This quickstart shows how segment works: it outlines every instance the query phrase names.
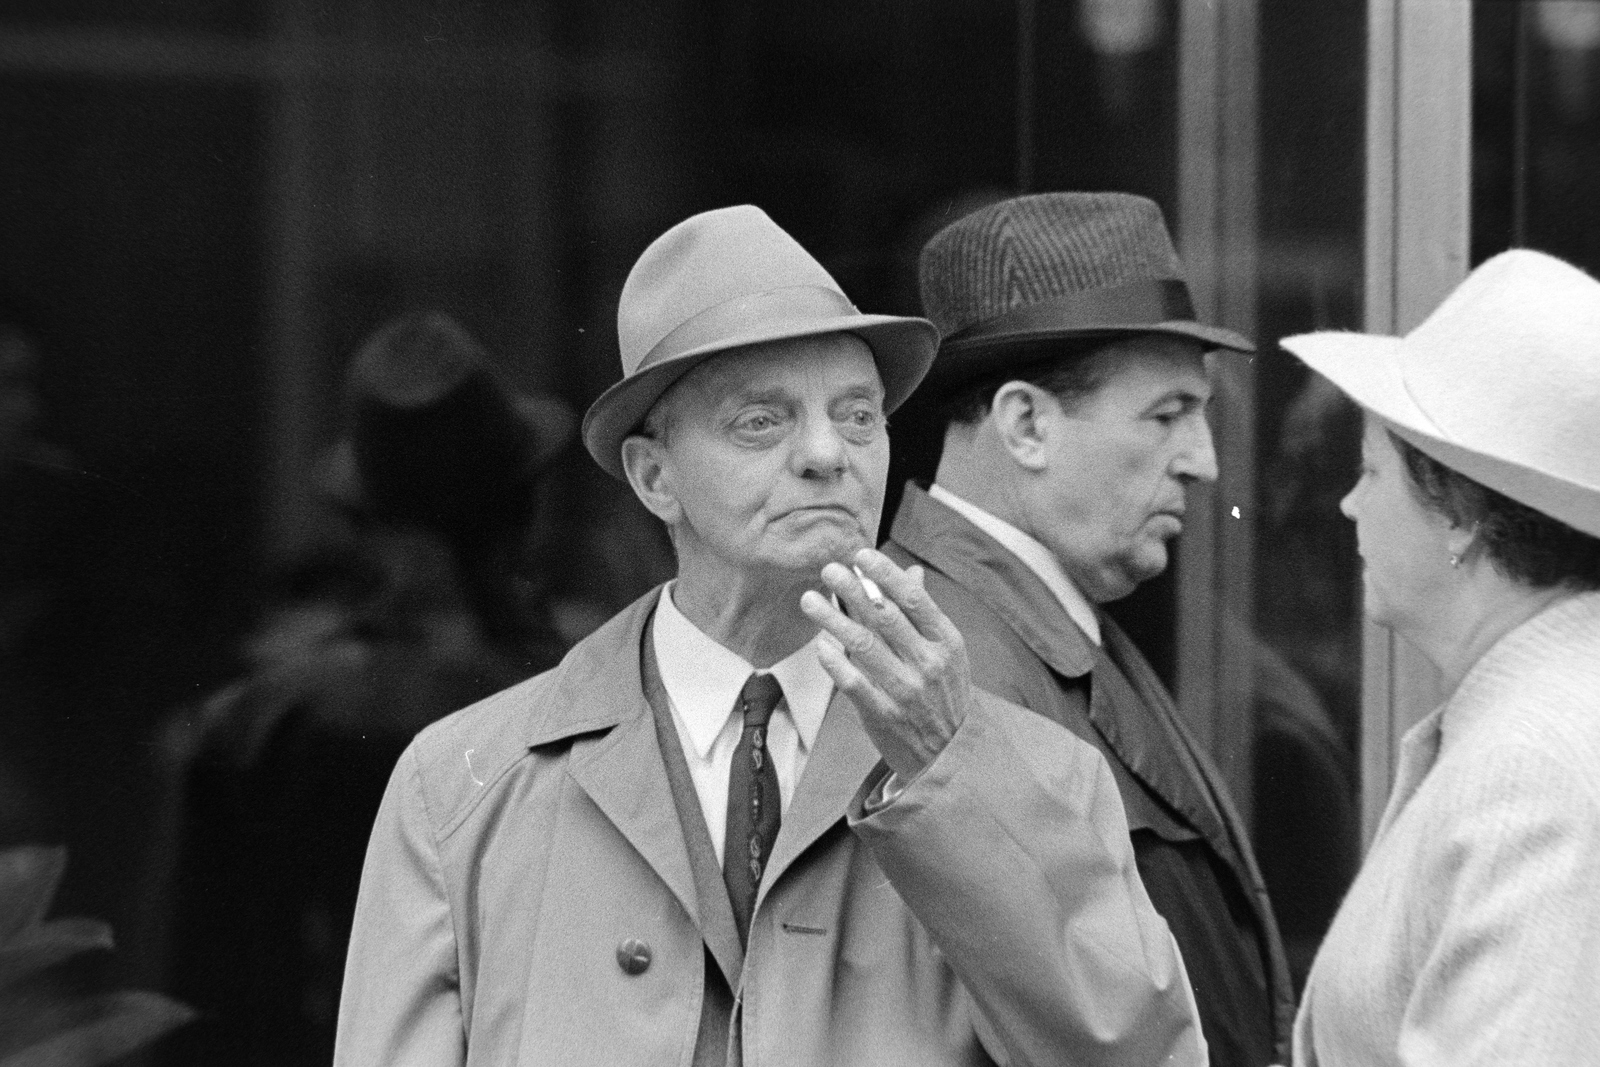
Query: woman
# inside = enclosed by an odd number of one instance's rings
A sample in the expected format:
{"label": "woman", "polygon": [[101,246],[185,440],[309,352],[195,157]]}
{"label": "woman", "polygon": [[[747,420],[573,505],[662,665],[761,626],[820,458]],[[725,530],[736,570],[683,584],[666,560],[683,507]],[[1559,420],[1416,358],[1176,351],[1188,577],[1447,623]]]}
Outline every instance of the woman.
{"label": "woman", "polygon": [[1544,254],[1517,249],[1482,264],[1422,325],[1404,339],[1323,333],[1286,339],[1282,344],[1364,407],[1367,423],[1360,480],[1340,506],[1357,527],[1368,616],[1408,639],[1441,669],[1448,697],[1403,741],[1396,784],[1372,848],[1317,955],[1295,1027],[1295,1063],[1304,1066],[1600,1063],[1600,538],[1600,282]]}

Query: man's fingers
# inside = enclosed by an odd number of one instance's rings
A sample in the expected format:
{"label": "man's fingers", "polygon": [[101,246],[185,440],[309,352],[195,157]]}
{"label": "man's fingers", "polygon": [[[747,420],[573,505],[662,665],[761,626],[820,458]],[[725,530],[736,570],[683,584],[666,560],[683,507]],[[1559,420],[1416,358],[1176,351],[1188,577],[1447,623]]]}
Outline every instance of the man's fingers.
{"label": "man's fingers", "polygon": [[879,586],[887,599],[895,603],[918,634],[929,641],[948,643],[959,639],[959,633],[924,588],[922,567],[915,565],[905,571],[899,568],[883,553],[870,549],[861,549],[852,562]]}
{"label": "man's fingers", "polygon": [[[884,645],[898,658],[912,662],[918,661],[925,652],[926,641],[895,602],[894,598],[885,592],[877,600],[851,569],[839,564],[829,564],[821,571],[824,582],[846,608],[852,620],[880,637]],[[846,639],[846,648],[855,653],[856,648]]]}
{"label": "man's fingers", "polygon": [[831,632],[825,630],[818,644],[818,659],[830,675],[836,687],[852,699],[859,707],[886,704],[883,695],[865,674],[851,659],[842,643]]}
{"label": "man's fingers", "polygon": [[[827,598],[814,591],[809,591],[801,597],[801,608],[872,682],[886,692],[903,695],[912,688],[907,666],[901,655],[884,640],[880,630],[870,627],[838,610]],[[909,625],[903,618],[898,620],[899,625],[909,631]],[[859,598],[865,605],[866,597],[858,593]],[[888,620],[873,620],[886,625]],[[834,569],[842,571],[837,565],[829,565]],[[859,604],[851,610],[861,611]],[[852,575],[847,581],[855,582]]]}

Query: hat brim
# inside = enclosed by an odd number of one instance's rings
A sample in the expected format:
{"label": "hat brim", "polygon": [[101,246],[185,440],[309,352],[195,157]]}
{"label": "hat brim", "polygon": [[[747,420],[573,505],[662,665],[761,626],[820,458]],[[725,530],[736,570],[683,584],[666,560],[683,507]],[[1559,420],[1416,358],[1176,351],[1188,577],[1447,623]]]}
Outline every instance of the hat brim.
{"label": "hat brim", "polygon": [[677,381],[705,360],[730,350],[756,344],[836,333],[853,333],[871,348],[885,392],[884,407],[887,413],[896,410],[924,379],[937,351],[937,332],[931,323],[921,319],[858,313],[827,318],[766,321],[751,329],[684,352],[614,384],[598,397],[583,418],[582,435],[587,449],[602,469],[618,479],[627,480],[621,461],[622,440],[636,432],[653,405]]}
{"label": "hat brim", "polygon": [[1193,321],[1177,319],[1151,323],[1113,323],[1045,329],[1022,330],[969,339],[955,338],[944,342],[927,380],[928,388],[946,392],[974,379],[1019,363],[1019,355],[1055,342],[1110,341],[1151,334],[1197,340],[1207,351],[1222,350],[1252,354],[1256,348],[1250,341],[1233,331]]}
{"label": "hat brim", "polygon": [[1442,464],[1510,498],[1592,536],[1600,537],[1600,486],[1586,485],[1449,439],[1414,400],[1401,373],[1404,339],[1343,332],[1324,332],[1283,338],[1280,344],[1316,372],[1325,377],[1361,407],[1381,419],[1403,439]]}

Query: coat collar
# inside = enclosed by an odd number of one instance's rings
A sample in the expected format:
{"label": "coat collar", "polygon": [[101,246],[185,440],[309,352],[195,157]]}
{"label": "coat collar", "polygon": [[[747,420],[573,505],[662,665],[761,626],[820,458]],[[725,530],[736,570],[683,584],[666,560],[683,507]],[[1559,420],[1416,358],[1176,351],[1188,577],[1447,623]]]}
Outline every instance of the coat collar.
{"label": "coat collar", "polygon": [[[691,863],[641,676],[641,640],[660,591],[653,589],[574,648],[559,667],[552,694],[530,713],[525,735],[530,748],[574,739],[569,772],[618,830],[659,875],[697,924],[702,923]],[[830,829],[843,822],[849,802],[880,757],[864,731],[853,703],[837,691],[827,710],[781,829],[757,901],[757,908],[777,879]]]}
{"label": "coat collar", "polygon": [[640,639],[660,592],[659,587],[646,593],[573,648],[556,669],[557,675],[549,698],[537,702],[530,710],[524,736],[529,747],[537,747],[604,730],[635,719],[650,720],[650,712],[643,695],[639,657]]}
{"label": "coat collar", "polygon": [[1114,669],[1098,669],[1092,688],[1089,711],[1090,720],[1131,771],[1171,805],[1233,863],[1242,867],[1240,854],[1218,809],[1216,796],[1209,783],[1217,779],[1217,772],[1206,763],[1197,742],[1182,728],[1180,715],[1159,678],[1121,628],[1108,618],[1102,620],[1104,655]]}
{"label": "coat collar", "polygon": [[1235,850],[1203,782],[1205,773],[1195,766],[1188,738],[1180,735],[1170,698],[1133,644],[1103,612],[1100,617],[1104,647],[1094,647],[1043,582],[1021,560],[980,529],[912,483],[908,485],[891,531],[893,540],[972,593],[1006,622],[1036,656],[1065,678],[1091,676],[1087,717],[1124,767],[1232,857]]}
{"label": "coat collar", "polygon": [[550,698],[539,702],[528,721],[527,742],[531,748],[571,740],[575,741],[568,764],[570,775],[663,881],[697,925],[702,922],[691,863],[649,705],[644,696],[640,665],[641,640],[658,592],[654,590],[624,610],[573,649],[564,660]]}
{"label": "coat collar", "polygon": [[890,536],[904,548],[979,597],[1009,625],[1039,658],[1065,677],[1081,677],[1092,670],[1097,650],[1038,576],[996,540],[913,483],[907,484]]}

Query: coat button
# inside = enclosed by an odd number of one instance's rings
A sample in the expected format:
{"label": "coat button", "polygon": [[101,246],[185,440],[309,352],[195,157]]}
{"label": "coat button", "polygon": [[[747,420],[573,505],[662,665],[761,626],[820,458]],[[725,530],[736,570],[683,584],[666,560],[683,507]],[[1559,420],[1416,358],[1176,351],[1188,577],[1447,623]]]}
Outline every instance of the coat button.
{"label": "coat button", "polygon": [[617,948],[617,958],[622,971],[631,976],[642,974],[650,966],[652,955],[649,945],[644,941],[634,938],[630,938],[623,941]]}

